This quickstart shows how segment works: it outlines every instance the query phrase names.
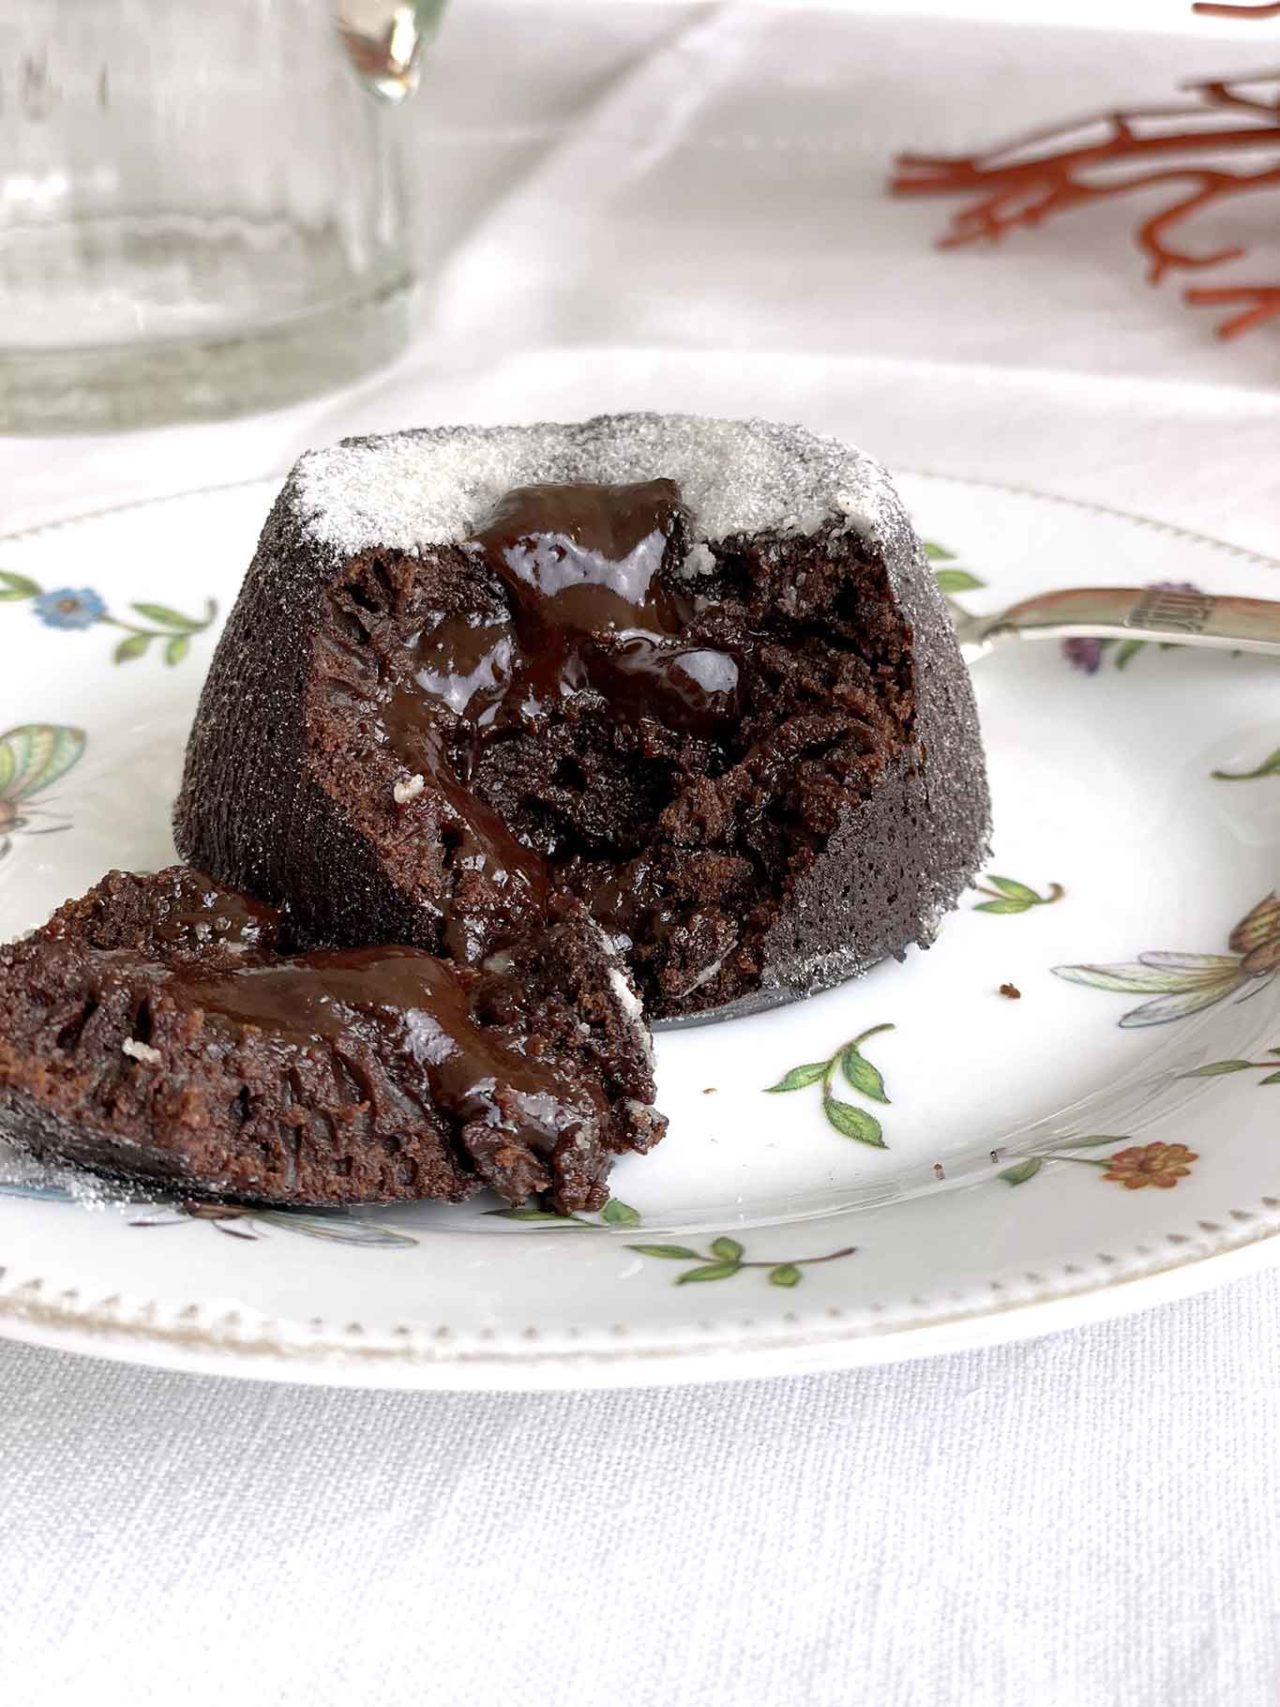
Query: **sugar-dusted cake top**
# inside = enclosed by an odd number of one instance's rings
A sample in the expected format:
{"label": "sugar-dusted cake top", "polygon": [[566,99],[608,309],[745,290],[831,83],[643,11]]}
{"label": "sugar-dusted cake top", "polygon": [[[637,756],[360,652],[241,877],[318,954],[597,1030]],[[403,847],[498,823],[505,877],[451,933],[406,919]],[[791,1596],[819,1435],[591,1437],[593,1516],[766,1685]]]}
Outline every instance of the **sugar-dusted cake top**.
{"label": "sugar-dusted cake top", "polygon": [[294,515],[312,537],[345,555],[376,546],[406,550],[465,539],[503,494],[524,485],[568,482],[631,483],[665,476],[678,482],[698,538],[720,539],[743,532],[811,533],[830,520],[861,533],[877,534],[900,513],[884,468],[871,457],[801,428],[762,421],[635,413],[598,417],[581,423],[415,430],[388,436],[353,439],[302,457],[294,472]]}

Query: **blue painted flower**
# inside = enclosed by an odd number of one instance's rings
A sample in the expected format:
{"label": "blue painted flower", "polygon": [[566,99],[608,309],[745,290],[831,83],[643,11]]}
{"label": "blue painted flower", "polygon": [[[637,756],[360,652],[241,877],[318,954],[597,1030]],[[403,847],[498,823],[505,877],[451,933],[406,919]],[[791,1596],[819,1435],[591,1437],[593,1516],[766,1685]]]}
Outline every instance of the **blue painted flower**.
{"label": "blue painted flower", "polygon": [[106,604],[93,589],[64,587],[45,592],[35,599],[33,608],[41,621],[49,627],[67,630],[82,630],[90,627],[106,614]]}

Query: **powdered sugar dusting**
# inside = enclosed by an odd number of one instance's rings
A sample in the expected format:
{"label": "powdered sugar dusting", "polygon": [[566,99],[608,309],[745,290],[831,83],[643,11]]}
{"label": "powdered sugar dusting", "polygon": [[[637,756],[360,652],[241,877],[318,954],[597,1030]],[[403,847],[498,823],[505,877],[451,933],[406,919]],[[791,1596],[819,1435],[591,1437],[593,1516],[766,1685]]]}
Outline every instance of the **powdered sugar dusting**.
{"label": "powdered sugar dusting", "polygon": [[873,458],[797,426],[679,415],[623,414],[570,424],[417,430],[389,436],[352,440],[302,457],[293,474],[294,513],[313,537],[345,555],[379,545],[407,551],[464,539],[505,492],[520,485],[577,481],[624,483],[665,477],[677,480],[693,515],[695,536],[713,540],[765,530],[809,534],[830,523],[875,535],[897,508],[886,473]]}
{"label": "powdered sugar dusting", "polygon": [[24,1197],[51,1202],[74,1202],[83,1208],[98,1211],[119,1210],[145,1203],[166,1201],[159,1187],[149,1189],[143,1184],[108,1179],[70,1165],[53,1161],[37,1161],[0,1140],[0,1196]]}
{"label": "powdered sugar dusting", "polygon": [[610,984],[620,1010],[633,1035],[643,1052],[645,1060],[652,1066],[654,1061],[653,1039],[645,1021],[643,1004],[630,979],[608,934],[593,919],[592,924],[599,947],[610,961],[609,974]]}
{"label": "powdered sugar dusting", "polygon": [[396,782],[393,787],[393,797],[396,805],[404,805],[411,802],[425,791],[425,776],[421,773],[415,773]]}
{"label": "powdered sugar dusting", "polygon": [[131,1058],[143,1063],[155,1065],[162,1063],[163,1057],[160,1051],[142,1041],[130,1038],[121,1043],[122,1053]]}
{"label": "powdered sugar dusting", "polygon": [[639,998],[632,988],[625,974],[620,967],[615,965],[610,968],[610,982],[620,1007],[627,1018],[635,1020],[642,1016],[643,1009]]}
{"label": "powdered sugar dusting", "polygon": [[691,547],[678,571],[683,579],[692,580],[711,573],[716,568],[716,559],[707,545],[699,540]]}

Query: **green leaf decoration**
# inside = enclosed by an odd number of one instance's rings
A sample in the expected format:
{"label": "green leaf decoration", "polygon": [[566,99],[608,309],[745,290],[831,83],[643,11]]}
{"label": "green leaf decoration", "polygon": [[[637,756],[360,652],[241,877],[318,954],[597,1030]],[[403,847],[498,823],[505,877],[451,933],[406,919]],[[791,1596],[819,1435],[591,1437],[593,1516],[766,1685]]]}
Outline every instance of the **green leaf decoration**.
{"label": "green leaf decoration", "polygon": [[924,541],[923,548],[927,559],[932,562],[945,562],[954,561],[955,554],[935,542]]}
{"label": "green leaf decoration", "polygon": [[791,1069],[776,1083],[766,1088],[766,1095],[797,1090],[811,1085],[824,1078],[830,1065],[830,1061],[820,1061],[801,1065]]}
{"label": "green leaf decoration", "polygon": [[886,1148],[880,1122],[871,1113],[826,1094],[823,1103],[824,1113],[829,1124],[842,1135],[873,1147]]}
{"label": "green leaf decoration", "polygon": [[1024,883],[1006,877],[991,875],[984,880],[1004,895],[1017,900],[1028,906],[1034,905],[1040,902],[1041,898],[1034,889]]}
{"label": "green leaf decoration", "polygon": [[1000,1172],[999,1178],[1012,1186],[1022,1185],[1039,1173],[1043,1165],[1043,1158],[1032,1156]]}
{"label": "green leaf decoration", "polygon": [[1247,1060],[1224,1060],[1207,1064],[1178,1076],[1182,1078],[1211,1077],[1247,1070],[1255,1064]]}
{"label": "green leaf decoration", "polygon": [[573,1225],[569,1218],[529,1205],[519,1205],[484,1212],[490,1216],[519,1222],[534,1223],[555,1223],[563,1225]]}
{"label": "green leaf decoration", "polygon": [[874,1037],[894,1029],[893,1023],[883,1023],[868,1028],[838,1048],[825,1061],[805,1063],[793,1068],[767,1090],[774,1092],[792,1091],[821,1083],[824,1116],[829,1124],[842,1135],[878,1148],[887,1148],[879,1120],[865,1110],[837,1098],[832,1094],[832,1080],[838,1069],[851,1088],[871,1101],[887,1105],[889,1101],[882,1073],[863,1055],[861,1046]]}
{"label": "green leaf decoration", "polygon": [[1237,781],[1255,780],[1272,776],[1280,776],[1280,748],[1277,748],[1254,769],[1242,772],[1233,772],[1216,769],[1209,774],[1215,779]]}
{"label": "green leaf decoration", "polygon": [[739,1272],[740,1265],[736,1262],[725,1261],[712,1264],[708,1264],[686,1271],[677,1277],[676,1284],[681,1285],[692,1283],[715,1281],[730,1278]]}
{"label": "green leaf decoration", "polygon": [[181,663],[186,656],[190,648],[190,637],[184,634],[175,636],[167,642],[164,651],[164,662],[170,666],[175,666]]}
{"label": "green leaf decoration", "polygon": [[935,578],[940,591],[947,596],[953,596],[963,592],[981,589],[987,584],[968,571],[960,568],[948,569],[935,570]]}
{"label": "green leaf decoration", "polygon": [[601,1212],[601,1219],[606,1225],[633,1227],[641,1223],[640,1211],[619,1200],[610,1197]]}
{"label": "green leaf decoration", "polygon": [[131,605],[132,610],[146,619],[162,627],[173,629],[181,633],[197,633],[206,625],[199,620],[188,617],[162,604],[146,602],[137,602]]}
{"label": "green leaf decoration", "polygon": [[692,1260],[696,1266],[674,1276],[674,1284],[681,1285],[728,1279],[752,1269],[764,1273],[770,1284],[786,1288],[797,1286],[807,1264],[845,1258],[855,1254],[855,1247],[848,1247],[817,1256],[808,1256],[779,1262],[747,1261],[743,1244],[728,1236],[719,1236],[711,1242],[709,1252],[705,1255],[688,1247],[676,1245],[631,1245],[626,1248],[643,1255],[678,1261]]}
{"label": "green leaf decoration", "polygon": [[1051,883],[1043,895],[1025,883],[1010,878],[992,875],[973,886],[980,892],[993,898],[975,905],[974,910],[994,914],[1018,914],[1039,906],[1050,905],[1062,899],[1065,893],[1060,883]]}
{"label": "green leaf decoration", "polygon": [[1259,1081],[1259,1085],[1270,1085],[1280,1083],[1280,1070],[1267,1075]]}
{"label": "green leaf decoration", "polygon": [[0,600],[15,600],[31,598],[39,595],[41,588],[39,584],[30,578],[11,571],[0,570]]}
{"label": "green leaf decoration", "polygon": [[1047,1162],[1055,1159],[1061,1155],[1064,1159],[1071,1159],[1064,1153],[1077,1149],[1084,1149],[1126,1143],[1132,1141],[1125,1135],[1108,1134],[1063,1137],[1047,1147],[1042,1153],[1025,1157],[1008,1168],[1001,1171],[998,1177],[1012,1186],[1022,1185],[1036,1176]]}
{"label": "green leaf decoration", "polygon": [[887,1105],[890,1100],[885,1092],[883,1077],[877,1068],[862,1055],[855,1045],[851,1043],[841,1052],[841,1069],[846,1080],[852,1088],[870,1099]]}
{"label": "green leaf decoration", "polygon": [[1116,649],[1114,657],[1114,664],[1117,669],[1124,669],[1133,658],[1143,649],[1145,642],[1138,640],[1129,640],[1120,644]]}
{"label": "green leaf decoration", "polygon": [[146,634],[130,634],[120,641],[114,650],[113,659],[117,664],[131,661],[140,658],[147,652],[153,636]]}

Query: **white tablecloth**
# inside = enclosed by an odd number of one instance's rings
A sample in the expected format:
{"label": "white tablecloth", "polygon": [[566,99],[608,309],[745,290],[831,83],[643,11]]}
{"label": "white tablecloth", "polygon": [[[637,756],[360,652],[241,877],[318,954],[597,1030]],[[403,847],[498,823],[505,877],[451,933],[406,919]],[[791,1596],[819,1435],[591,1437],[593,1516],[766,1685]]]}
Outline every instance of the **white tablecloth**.
{"label": "white tablecloth", "polygon": [[[1112,1707],[1272,1706],[1280,1695],[1280,1512],[1280,1278],[1266,1273],[1192,1302],[1040,1342],[914,1366],[768,1384],[614,1395],[421,1397],[300,1390],[172,1376],[0,1345],[0,1699],[17,1707],[184,1701],[458,1707],[516,1698],[532,1707],[854,1707]],[[1201,315],[1144,286],[1120,207],[1048,228],[994,255],[931,251],[945,206],[885,201],[879,183],[895,146],[962,146],[1052,115],[1162,97],[1177,79],[1268,60],[1263,27],[1171,26],[1130,35],[1018,22],[914,17],[720,7],[459,0],[410,124],[421,173],[426,289],[421,337],[403,362],[348,394],[240,423],[98,440],[0,443],[0,511],[8,528],[127,498],[284,469],[299,449],[346,432],[452,418],[500,419],[640,406],[762,411],[854,436],[893,462],[1022,483],[1143,511],[1272,553],[1279,549],[1280,356],[1274,331],[1224,347]]]}

